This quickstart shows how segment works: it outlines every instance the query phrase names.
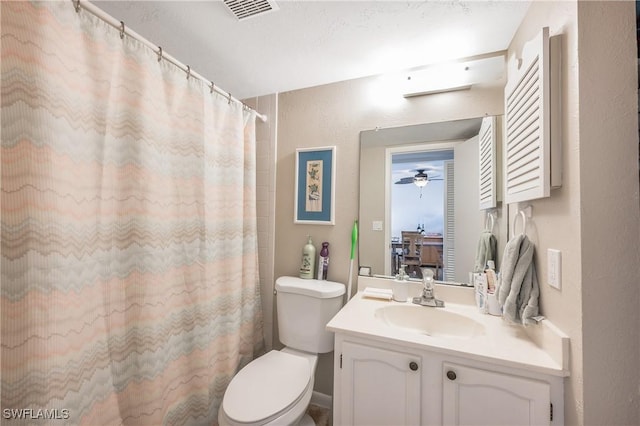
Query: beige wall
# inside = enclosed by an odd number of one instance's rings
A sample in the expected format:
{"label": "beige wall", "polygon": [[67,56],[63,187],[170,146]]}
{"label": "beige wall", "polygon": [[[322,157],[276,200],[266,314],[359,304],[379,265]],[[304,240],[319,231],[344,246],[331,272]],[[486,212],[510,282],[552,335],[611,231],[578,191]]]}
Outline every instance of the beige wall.
{"label": "beige wall", "polygon": [[374,146],[361,150],[359,159],[360,175],[360,181],[366,178],[368,183],[362,185],[359,189],[359,208],[358,212],[360,232],[359,256],[362,266],[370,266],[372,274],[384,274],[385,259],[388,251],[385,236],[386,232],[379,232],[365,231],[366,229],[371,230],[373,220],[385,222],[385,193],[382,189],[386,184],[386,171],[384,166],[386,159],[386,146]]}
{"label": "beige wall", "polygon": [[[638,167],[637,74],[635,16],[635,2],[578,2],[578,43],[581,48],[578,62],[580,73],[579,91],[580,115],[580,187],[582,276],[584,411],[585,424],[640,424],[640,302],[640,244]],[[593,171],[602,170],[602,174]]]}
{"label": "beige wall", "polygon": [[[571,376],[565,383],[565,419],[567,424],[582,424],[583,414],[583,360],[581,262],[580,156],[579,122],[577,11],[575,2],[549,2],[542,4],[533,4],[516,34],[509,49],[509,57],[518,56],[523,44],[535,36],[543,26],[549,26],[551,36],[561,34],[562,76],[562,105],[563,183],[562,188],[552,191],[550,198],[531,202],[533,216],[529,223],[527,233],[536,246],[536,263],[541,289],[540,304],[541,312],[571,337]],[[546,248],[559,249],[562,253],[562,290],[558,291],[548,286],[546,280]]]}
{"label": "beige wall", "polygon": [[[534,2],[511,43],[508,55],[517,57],[523,43],[535,36],[543,26],[550,26],[550,35],[562,35],[562,93],[563,187],[553,191],[550,198],[532,202],[533,214],[528,233],[536,245],[537,255],[536,263],[541,286],[540,304],[542,313],[571,337],[571,375],[565,385],[565,419],[567,424],[638,424],[640,420],[639,400],[640,382],[638,363],[640,356],[638,326],[640,322],[638,311],[640,292],[638,284],[639,271],[638,157],[637,88],[634,11],[634,3],[582,2]],[[547,284],[546,252],[548,248],[562,250],[562,290],[558,291]]]}
{"label": "beige wall", "polygon": [[[640,222],[638,188],[638,134],[634,2],[563,2],[534,2],[511,44],[508,54],[516,56],[523,44],[537,33],[542,26],[549,26],[552,35],[562,34],[562,92],[563,186],[549,198],[532,202],[533,214],[528,233],[535,243],[541,288],[541,312],[571,337],[571,375],[565,386],[565,419],[567,424],[640,424],[640,332],[640,283]],[[306,234],[312,235],[316,245],[324,240],[331,242],[331,259],[329,279],[346,283],[348,279],[351,225],[358,214],[359,130],[504,113],[502,101],[483,89],[404,100],[397,106],[380,107],[371,102],[370,90],[376,83],[376,78],[366,78],[279,94],[277,119],[270,113],[270,126],[277,126],[277,154],[270,162],[276,167],[274,234],[265,238],[273,238],[273,271],[263,292],[272,301],[273,277],[297,274]],[[337,146],[336,226],[294,225],[293,220],[294,160],[296,147]],[[555,290],[546,284],[546,251],[549,247],[562,250],[562,291]],[[316,391],[332,394],[331,354],[321,357],[316,379]],[[276,138],[272,132],[271,145]]]}
{"label": "beige wall", "polygon": [[265,346],[267,351],[273,347],[274,313],[274,300],[273,295],[274,279],[275,209],[275,176],[277,129],[277,95],[271,95],[243,100],[246,104],[268,117],[267,122],[256,119],[256,146],[257,214],[259,261],[259,268],[264,327]]}

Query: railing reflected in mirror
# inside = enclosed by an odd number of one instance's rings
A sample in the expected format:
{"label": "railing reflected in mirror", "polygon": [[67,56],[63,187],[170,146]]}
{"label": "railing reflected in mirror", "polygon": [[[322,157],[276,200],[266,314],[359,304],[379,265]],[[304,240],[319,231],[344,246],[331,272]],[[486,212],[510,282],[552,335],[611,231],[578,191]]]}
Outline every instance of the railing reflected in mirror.
{"label": "railing reflected in mirror", "polygon": [[[359,264],[371,268],[372,274],[391,276],[396,274],[400,265],[405,264],[407,274],[420,279],[420,267],[430,267],[439,281],[465,283],[469,281],[469,272],[473,269],[478,239],[485,226],[485,213],[479,209],[479,151],[477,138],[482,118],[363,131],[360,136],[360,227]],[[506,223],[499,209],[493,212],[497,219],[494,231],[502,248],[506,242]],[[420,235],[419,249],[407,247],[405,236],[411,233]]]}
{"label": "railing reflected in mirror", "polygon": [[391,255],[392,261],[391,272],[392,276],[398,274],[401,266],[405,264],[405,272],[411,277],[418,278],[422,278],[422,268],[428,267],[434,271],[434,276],[436,280],[443,280],[444,276],[443,271],[443,237],[436,235],[428,236],[418,231],[401,231],[401,239],[393,238],[391,243],[392,251]]}

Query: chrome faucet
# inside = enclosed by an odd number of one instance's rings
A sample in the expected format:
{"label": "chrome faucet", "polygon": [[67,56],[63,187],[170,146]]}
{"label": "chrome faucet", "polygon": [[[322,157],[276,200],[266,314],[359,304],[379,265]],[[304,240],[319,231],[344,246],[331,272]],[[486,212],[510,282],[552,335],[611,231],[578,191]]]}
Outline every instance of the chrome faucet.
{"label": "chrome faucet", "polygon": [[414,297],[412,301],[413,303],[418,304],[422,306],[437,307],[444,307],[444,301],[435,298],[435,293],[434,280],[433,278],[434,274],[432,270],[428,268],[421,268],[423,279],[423,286],[422,295],[419,297]]}

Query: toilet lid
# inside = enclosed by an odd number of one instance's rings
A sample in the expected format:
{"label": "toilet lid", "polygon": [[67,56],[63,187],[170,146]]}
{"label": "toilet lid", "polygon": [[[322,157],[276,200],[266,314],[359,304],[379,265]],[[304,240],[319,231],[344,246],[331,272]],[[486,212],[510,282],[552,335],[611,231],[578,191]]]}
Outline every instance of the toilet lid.
{"label": "toilet lid", "polygon": [[239,423],[256,423],[264,420],[282,411],[298,400],[308,385],[311,376],[310,371],[310,365],[307,359],[288,353],[273,350],[268,353],[254,360],[244,367],[231,381],[225,393],[223,401],[223,408],[226,415],[232,420]]}

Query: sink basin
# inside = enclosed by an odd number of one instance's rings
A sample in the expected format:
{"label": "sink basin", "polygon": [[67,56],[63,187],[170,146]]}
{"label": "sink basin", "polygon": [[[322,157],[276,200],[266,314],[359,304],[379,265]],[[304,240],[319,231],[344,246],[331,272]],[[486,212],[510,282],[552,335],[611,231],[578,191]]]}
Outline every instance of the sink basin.
{"label": "sink basin", "polygon": [[466,339],[484,334],[484,326],[472,319],[462,315],[439,308],[423,307],[415,305],[392,305],[379,308],[375,311],[375,318],[389,326],[398,328],[434,337],[440,337]]}

